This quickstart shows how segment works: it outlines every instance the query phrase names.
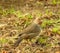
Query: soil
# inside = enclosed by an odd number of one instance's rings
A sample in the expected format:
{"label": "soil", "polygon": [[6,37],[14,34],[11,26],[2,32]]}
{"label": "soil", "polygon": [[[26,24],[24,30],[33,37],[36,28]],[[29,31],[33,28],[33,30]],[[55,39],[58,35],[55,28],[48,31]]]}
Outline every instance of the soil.
{"label": "soil", "polygon": [[[0,49],[0,53],[60,53],[60,34],[54,33],[53,32],[53,36],[51,36],[51,32],[50,32],[48,27],[47,29],[47,27],[42,30],[43,32],[44,37],[47,33],[48,35],[48,39],[46,43],[52,44],[51,48],[50,46],[48,46],[45,45],[44,47],[44,44],[37,43],[39,44],[34,43],[34,41],[35,41],[37,37],[33,38],[30,42],[30,40],[22,40],[22,41],[19,46],[15,49],[14,50],[12,46],[17,39],[19,37],[17,37],[21,31],[27,27],[34,19],[35,18],[30,19],[25,17],[23,18],[19,18],[13,14],[8,14],[10,15],[4,16],[0,15],[0,39],[3,38],[1,39],[6,39],[9,41],[6,43],[0,43],[0,47],[1,45]],[[42,15],[42,16],[46,14],[46,10],[48,10],[50,13],[51,11],[55,14],[53,15],[58,15],[58,17],[60,17],[60,4],[56,4],[56,5],[51,4],[49,0],[47,1],[43,0],[39,1],[41,0],[28,0],[30,1],[26,0],[27,1],[23,0],[20,1],[16,0],[18,1],[13,1],[11,0],[7,2],[3,1],[0,1],[1,4],[0,4],[3,8],[4,9],[8,8],[8,10],[11,6],[11,5],[17,10],[22,10],[20,11],[24,14],[31,13],[33,17],[38,17],[38,14],[41,13]],[[26,24],[25,25],[26,21],[30,23],[27,25]],[[56,38],[58,43],[55,43],[55,40]],[[42,4],[40,3],[38,2],[42,2]],[[60,18],[57,18],[56,19],[60,19]],[[48,18],[50,19],[52,17]],[[51,15],[47,15],[49,16]],[[44,17],[43,19],[45,19]],[[52,18],[54,19],[56,18]]]}

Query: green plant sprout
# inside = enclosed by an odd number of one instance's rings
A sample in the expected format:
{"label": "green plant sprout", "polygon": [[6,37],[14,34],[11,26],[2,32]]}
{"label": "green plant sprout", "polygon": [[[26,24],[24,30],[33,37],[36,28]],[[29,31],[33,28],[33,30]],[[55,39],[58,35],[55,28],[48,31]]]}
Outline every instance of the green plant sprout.
{"label": "green plant sprout", "polygon": [[1,38],[0,40],[0,44],[4,44],[8,42],[8,40],[6,39]]}
{"label": "green plant sprout", "polygon": [[52,0],[52,4],[55,4],[53,5],[57,4],[57,0]]}

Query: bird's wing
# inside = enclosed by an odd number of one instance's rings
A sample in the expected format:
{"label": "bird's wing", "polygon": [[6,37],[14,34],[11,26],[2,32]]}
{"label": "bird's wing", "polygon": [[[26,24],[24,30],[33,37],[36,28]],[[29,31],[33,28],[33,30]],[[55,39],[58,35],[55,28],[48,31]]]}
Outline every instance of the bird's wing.
{"label": "bird's wing", "polygon": [[39,35],[39,33],[30,33],[28,34],[24,34],[20,37],[24,39],[29,39],[35,37]]}
{"label": "bird's wing", "polygon": [[26,28],[20,32],[19,36],[21,36],[23,34],[27,34],[34,30],[36,26],[34,25],[36,24],[32,24],[30,25]]}

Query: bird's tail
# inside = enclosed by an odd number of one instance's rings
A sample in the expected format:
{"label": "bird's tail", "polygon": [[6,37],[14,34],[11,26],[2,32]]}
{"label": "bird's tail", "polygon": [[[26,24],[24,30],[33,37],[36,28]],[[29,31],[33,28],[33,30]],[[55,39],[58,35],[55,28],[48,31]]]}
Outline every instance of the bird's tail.
{"label": "bird's tail", "polygon": [[15,47],[13,48],[16,48],[22,40],[22,39],[23,38],[19,37],[16,42],[15,42],[13,46]]}

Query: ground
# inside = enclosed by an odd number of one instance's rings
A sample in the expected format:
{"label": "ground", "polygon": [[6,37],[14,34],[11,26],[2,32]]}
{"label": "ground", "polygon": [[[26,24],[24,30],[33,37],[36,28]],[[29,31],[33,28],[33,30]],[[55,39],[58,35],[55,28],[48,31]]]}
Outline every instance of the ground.
{"label": "ground", "polygon": [[[13,7],[10,8],[9,6],[11,5],[9,5],[10,3],[9,3],[5,2],[7,3],[1,2],[0,3],[1,3],[0,6],[1,4],[0,11],[0,53],[10,53],[8,52],[12,53],[10,52],[15,53],[60,53],[60,3],[52,2],[51,4],[51,1],[47,1],[46,4],[44,0],[42,1],[36,0],[38,1],[31,0],[27,1],[24,2],[25,1],[19,1],[22,2],[20,5],[19,5],[18,1],[16,4],[14,3],[14,6],[13,3],[11,3],[13,6]],[[29,39],[27,40],[24,39],[16,49],[12,49],[14,48],[12,46],[17,39],[15,38],[19,38],[16,36],[18,36],[20,32],[24,29],[30,24],[31,24],[34,19],[38,17],[42,17],[40,16],[46,16],[40,19],[44,20],[42,21],[44,22],[40,25],[41,29],[41,33],[40,31],[41,35],[38,37],[40,38],[36,37],[30,40]],[[37,41],[35,40],[38,39],[38,40],[37,44],[33,43]],[[17,9],[16,6],[16,5],[17,5]],[[9,2],[11,2],[10,0]],[[20,6],[20,8],[18,8],[19,7]]]}

